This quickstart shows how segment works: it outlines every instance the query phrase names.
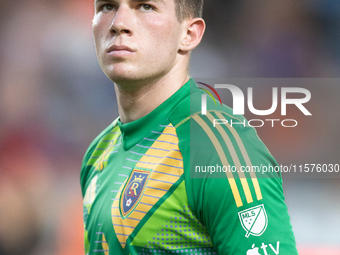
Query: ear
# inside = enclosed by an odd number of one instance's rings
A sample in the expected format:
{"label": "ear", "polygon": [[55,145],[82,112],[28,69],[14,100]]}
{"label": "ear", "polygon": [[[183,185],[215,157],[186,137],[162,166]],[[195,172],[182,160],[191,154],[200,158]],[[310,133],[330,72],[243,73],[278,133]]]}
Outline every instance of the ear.
{"label": "ear", "polygon": [[180,44],[179,50],[183,52],[187,52],[192,50],[201,42],[205,29],[206,26],[204,20],[200,18],[195,18],[193,19],[188,19],[184,21],[184,26],[185,32]]}

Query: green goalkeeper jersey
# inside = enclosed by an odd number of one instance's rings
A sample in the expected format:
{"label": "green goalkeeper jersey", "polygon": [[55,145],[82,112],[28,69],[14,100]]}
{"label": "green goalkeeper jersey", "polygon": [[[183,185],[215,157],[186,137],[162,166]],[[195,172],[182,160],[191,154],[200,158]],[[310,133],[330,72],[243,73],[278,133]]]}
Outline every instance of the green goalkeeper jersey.
{"label": "green goalkeeper jersey", "polygon": [[[193,254],[258,255],[297,255],[293,232],[284,199],[280,174],[274,172],[258,175],[253,166],[277,166],[276,162],[258,136],[254,128],[244,125],[230,125],[231,120],[245,122],[243,117],[233,115],[229,107],[214,104],[213,100],[208,98],[208,110],[205,115],[201,115],[201,97],[203,93],[191,79],[174,94],[149,114],[135,121],[122,124],[118,118],[93,141],[84,157],[81,173],[81,184],[83,196],[83,209],[85,232],[85,254],[98,255],[143,254]],[[215,119],[224,120],[223,124],[215,125]]]}

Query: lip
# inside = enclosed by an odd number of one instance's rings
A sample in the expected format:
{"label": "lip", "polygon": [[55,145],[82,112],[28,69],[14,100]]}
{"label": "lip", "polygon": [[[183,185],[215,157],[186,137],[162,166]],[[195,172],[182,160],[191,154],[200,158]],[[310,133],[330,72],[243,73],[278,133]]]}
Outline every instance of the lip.
{"label": "lip", "polygon": [[115,57],[123,57],[131,54],[135,52],[136,51],[127,46],[123,45],[113,45],[109,47],[107,51],[110,56]]}

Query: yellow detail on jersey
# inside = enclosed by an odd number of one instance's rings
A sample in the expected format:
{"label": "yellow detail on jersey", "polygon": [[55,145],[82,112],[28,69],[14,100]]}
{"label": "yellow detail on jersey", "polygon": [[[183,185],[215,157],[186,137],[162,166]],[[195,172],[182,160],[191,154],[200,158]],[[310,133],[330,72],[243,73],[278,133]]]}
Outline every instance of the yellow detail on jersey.
{"label": "yellow detail on jersey", "polygon": [[109,255],[109,247],[107,242],[105,238],[105,236],[103,233],[102,240],[102,247],[105,255]]}
{"label": "yellow detail on jersey", "polygon": [[[221,161],[224,166],[229,166],[229,164],[225,154],[221,145],[215,135],[209,127],[202,118],[197,115],[196,115],[192,117],[202,128],[206,133],[210,139],[214,146],[218,154]],[[243,205],[241,197],[234,178],[232,173],[226,170],[226,174],[236,203],[237,207],[239,207]]]}
{"label": "yellow detail on jersey", "polygon": [[[100,156],[97,162],[96,161],[96,165],[95,170],[98,171],[102,171],[106,165],[105,163],[106,163],[105,161],[108,157],[109,152],[112,147],[110,145]],[[112,143],[113,142],[109,143],[112,144]]]}
{"label": "yellow detail on jersey", "polygon": [[97,184],[98,175],[95,175],[91,180],[89,185],[86,191],[83,201],[83,205],[87,208],[89,214],[90,210],[90,209],[94,201],[96,196],[96,192]]}
{"label": "yellow detail on jersey", "polygon": [[[127,217],[124,221],[122,219],[119,208],[119,200],[121,196],[122,189],[124,188],[126,182],[124,182],[124,184],[120,187],[119,192],[118,191],[112,206],[111,213],[113,226],[117,237],[123,248],[125,247],[126,241],[128,237],[132,232],[139,222],[140,221],[132,220],[128,218]],[[146,213],[144,213],[143,215],[139,215],[140,220],[145,214]]]}
{"label": "yellow detail on jersey", "polygon": [[135,228],[146,214],[166,193],[171,187],[180,178],[183,173],[183,159],[178,146],[179,141],[174,126],[170,126],[165,128],[163,132],[136,164],[133,170],[144,169],[148,169],[151,171],[147,185],[141,198],[134,210],[125,218],[123,219],[119,208],[121,196],[125,183],[120,188],[112,205],[112,210],[111,210],[113,226],[118,239],[123,248],[125,249],[126,241]]}
{"label": "yellow detail on jersey", "polygon": [[189,117],[191,116],[187,117],[178,123],[175,127],[176,128],[177,128],[183,124],[187,121],[189,121],[191,117]]}
{"label": "yellow detail on jersey", "polygon": [[[172,183],[166,183],[153,180],[149,180],[147,188],[147,190],[149,186],[150,187],[158,189],[163,189],[167,191],[168,190],[169,190],[172,185]],[[147,192],[147,191],[148,190],[144,191]],[[149,191],[152,192],[154,191]]]}
{"label": "yellow detail on jersey", "polygon": [[117,126],[101,140],[98,144],[96,148],[93,152],[89,160],[87,165],[92,165],[94,166],[96,171],[103,171],[103,169],[107,166],[107,162],[109,157],[111,153],[114,149],[117,144],[119,139],[120,133],[119,127]]}
{"label": "yellow detail on jersey", "polygon": [[[235,129],[228,123],[224,125],[226,125],[233,135],[236,141],[244,159],[246,163],[246,165],[250,167],[251,170],[252,168],[252,164],[250,160],[249,156],[241,139],[239,135]],[[250,173],[253,184],[257,198],[257,200],[262,200],[262,195],[261,191],[256,175],[253,171],[250,171]],[[218,118],[222,119],[226,118],[219,112],[215,111],[215,112],[218,117]]]}
{"label": "yellow detail on jersey", "polygon": [[[241,168],[241,164],[237,154],[233,145],[229,137],[221,125],[217,125],[216,127],[218,131],[221,135],[231,155],[233,161],[237,169],[240,170]],[[252,203],[253,201],[249,186],[246,178],[244,172],[238,170],[238,174],[244,191],[246,197],[247,203]],[[213,123],[215,118],[214,118],[210,112],[208,112],[206,116],[209,118],[212,123]]]}

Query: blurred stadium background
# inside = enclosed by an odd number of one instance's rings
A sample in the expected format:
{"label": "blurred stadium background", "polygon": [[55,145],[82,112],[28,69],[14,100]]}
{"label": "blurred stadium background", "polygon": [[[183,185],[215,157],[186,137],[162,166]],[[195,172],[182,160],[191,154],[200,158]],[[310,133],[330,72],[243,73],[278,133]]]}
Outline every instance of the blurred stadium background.
{"label": "blurred stadium background", "polygon": [[[0,255],[68,255],[83,254],[82,200],[79,182],[79,174],[81,161],[87,147],[97,134],[118,116],[113,85],[102,73],[96,59],[91,30],[91,22],[93,14],[93,0],[56,1],[40,0],[10,1],[0,0]],[[194,52],[191,67],[191,76],[201,78],[339,78],[340,71],[340,2],[336,0],[313,1],[309,0],[205,0],[204,16],[207,23],[207,31],[203,42]],[[289,177],[284,179],[284,188],[300,255],[340,255],[340,178],[324,178],[318,179]],[[324,87],[320,86],[319,94],[314,96],[310,106],[323,117],[304,124],[305,129],[293,133],[263,129],[258,132],[279,163],[308,163],[319,159],[325,161],[319,163],[339,163],[340,149],[339,86]]]}

